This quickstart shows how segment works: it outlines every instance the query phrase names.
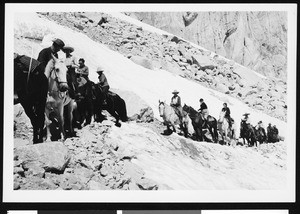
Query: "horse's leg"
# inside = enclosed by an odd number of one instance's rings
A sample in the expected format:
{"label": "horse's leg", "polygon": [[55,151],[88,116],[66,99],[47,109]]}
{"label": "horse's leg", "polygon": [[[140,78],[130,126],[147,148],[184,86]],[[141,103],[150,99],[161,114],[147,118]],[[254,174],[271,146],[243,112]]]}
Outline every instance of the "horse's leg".
{"label": "horse's leg", "polygon": [[91,123],[92,115],[93,114],[92,103],[93,102],[89,101],[87,102],[86,113],[86,120],[85,125],[87,125]]}
{"label": "horse's leg", "polygon": [[62,140],[65,141],[66,139],[67,138],[65,129],[64,124],[64,107],[62,103],[59,103],[57,108],[58,112],[59,123],[61,131]]}
{"label": "horse's leg", "polygon": [[74,136],[75,132],[74,134],[73,123],[73,114],[74,102],[75,101],[71,100],[68,105],[68,113],[69,123],[69,127],[70,135],[73,136]]}
{"label": "horse's leg", "polygon": [[34,112],[33,107],[33,105],[29,104],[29,101],[26,102],[25,100],[21,99],[20,98],[20,102],[26,114],[29,118],[31,122],[31,124],[33,128],[33,144],[38,143],[38,130],[37,121],[37,117]]}
{"label": "horse's leg", "polygon": [[47,132],[46,141],[51,141],[51,138],[50,125],[51,122],[49,118],[50,113],[48,109],[46,108],[45,107],[45,111],[46,125],[46,130]]}

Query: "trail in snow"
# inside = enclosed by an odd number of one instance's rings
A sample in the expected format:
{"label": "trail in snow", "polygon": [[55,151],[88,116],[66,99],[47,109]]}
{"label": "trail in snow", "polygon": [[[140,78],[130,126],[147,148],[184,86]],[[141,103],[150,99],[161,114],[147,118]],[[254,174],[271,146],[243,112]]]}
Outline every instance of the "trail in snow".
{"label": "trail in snow", "polygon": [[[197,109],[199,108],[199,98],[202,97],[206,102],[209,108],[209,113],[213,116],[217,118],[222,107],[223,102],[227,102],[233,117],[237,123],[238,130],[241,117],[246,112],[250,113],[252,124],[257,124],[258,120],[262,120],[265,126],[269,123],[276,124],[279,130],[280,135],[285,136],[286,133],[287,123],[251,109],[246,105],[236,99],[216,91],[207,88],[186,79],[163,70],[149,70],[134,63],[122,55],[109,49],[105,46],[89,39],[86,35],[79,33],[50,21],[39,17],[37,14],[32,13],[28,14],[16,14],[15,19],[15,31],[21,30],[25,27],[35,32],[37,28],[54,34],[64,40],[67,45],[71,45],[75,48],[74,55],[78,57],[82,57],[86,59],[86,64],[90,70],[90,80],[97,82],[97,74],[94,72],[97,66],[101,64],[106,69],[105,73],[112,88],[124,90],[133,91],[143,99],[149,106],[153,108],[155,117],[160,120],[158,109],[158,100],[165,100],[169,103],[172,95],[171,92],[176,88],[180,93],[182,102],[192,106]],[[39,50],[34,50],[36,58]],[[248,75],[253,78],[253,72]]]}

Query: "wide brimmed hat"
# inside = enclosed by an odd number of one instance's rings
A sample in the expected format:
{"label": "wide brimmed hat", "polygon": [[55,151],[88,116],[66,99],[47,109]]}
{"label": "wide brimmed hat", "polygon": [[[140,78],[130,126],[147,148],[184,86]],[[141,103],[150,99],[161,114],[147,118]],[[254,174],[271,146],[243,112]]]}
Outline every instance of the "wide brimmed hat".
{"label": "wide brimmed hat", "polygon": [[176,90],[175,90],[171,93],[176,94],[180,93]]}
{"label": "wide brimmed hat", "polygon": [[65,52],[66,51],[70,51],[71,54],[74,50],[74,48],[70,46],[64,46],[62,50]]}
{"label": "wide brimmed hat", "polygon": [[244,113],[243,116],[247,116],[251,114],[250,113]]}
{"label": "wide brimmed hat", "polygon": [[105,71],[104,70],[104,68],[102,66],[98,66],[96,70],[97,73]]}
{"label": "wide brimmed hat", "polygon": [[64,42],[60,39],[57,38],[53,40],[53,43],[57,44],[60,48],[63,48],[65,46]]}

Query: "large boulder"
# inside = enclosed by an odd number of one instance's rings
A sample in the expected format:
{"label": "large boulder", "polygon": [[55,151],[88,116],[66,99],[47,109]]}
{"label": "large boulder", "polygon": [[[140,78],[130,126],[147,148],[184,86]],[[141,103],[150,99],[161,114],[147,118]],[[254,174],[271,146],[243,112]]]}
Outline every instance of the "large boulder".
{"label": "large boulder", "polygon": [[211,69],[211,70],[217,67],[217,66],[214,61],[213,63],[211,56],[210,58],[210,56],[200,55],[193,55],[192,57],[191,55],[192,61],[192,63],[197,65],[201,68],[204,68],[204,69],[201,70],[205,70],[205,68],[206,68]]}
{"label": "large boulder", "polygon": [[134,92],[115,89],[111,89],[111,90],[119,95],[124,100],[126,104],[127,112],[128,117],[132,120],[135,120],[139,122],[149,122],[153,121],[154,117],[153,109],[143,100],[136,94]]}
{"label": "large boulder", "polygon": [[19,161],[25,171],[35,171],[35,172],[44,170],[46,172],[62,173],[70,160],[70,156],[67,147],[64,146],[62,142],[48,142],[44,143],[25,146],[15,148],[14,155],[14,160]]}

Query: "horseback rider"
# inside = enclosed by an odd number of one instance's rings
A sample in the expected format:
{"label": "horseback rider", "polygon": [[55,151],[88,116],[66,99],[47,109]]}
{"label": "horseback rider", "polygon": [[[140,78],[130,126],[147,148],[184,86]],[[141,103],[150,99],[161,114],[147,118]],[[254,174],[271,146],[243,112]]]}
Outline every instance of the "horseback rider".
{"label": "horseback rider", "polygon": [[178,116],[180,121],[181,126],[182,125],[183,111],[182,113],[181,99],[178,95],[179,92],[176,90],[175,90],[171,93],[174,94],[172,98],[171,97],[171,102],[170,106],[174,108],[175,112]]}
{"label": "horseback rider", "polygon": [[57,59],[58,57],[58,56],[57,52],[61,50],[62,50],[65,45],[63,41],[62,40],[57,38],[58,39],[53,40],[53,42],[51,46],[40,51],[39,56],[38,54],[38,59],[37,59],[41,64],[43,71],[45,71],[45,69],[48,63],[52,58],[52,53]]}
{"label": "horseback rider", "polygon": [[256,124],[256,128],[257,130],[262,132],[264,138],[265,140],[267,136],[264,128],[263,125],[262,121],[259,121],[257,125]]}
{"label": "horseback rider", "polygon": [[243,114],[244,118],[243,116],[242,121],[243,122],[247,125],[248,129],[251,129],[252,128],[251,124],[250,117],[249,118],[250,113],[245,113]]}
{"label": "horseback rider", "polygon": [[223,107],[221,111],[221,112],[225,112],[224,118],[226,118],[229,124],[229,128],[231,128],[232,124],[232,120],[230,114],[231,113],[229,107],[228,108],[227,103],[223,103]]}
{"label": "horseback rider", "polygon": [[79,82],[78,80],[79,84],[81,80],[82,81],[81,77],[82,77],[86,80],[82,82],[83,86],[85,83],[89,81],[89,77],[88,79],[89,73],[89,69],[85,64],[85,60],[82,58],[80,58],[79,61],[79,65],[77,69],[76,68],[76,72],[78,77]]}
{"label": "horseback rider", "polygon": [[97,84],[100,88],[102,92],[103,96],[103,103],[101,104],[105,105],[107,104],[107,100],[106,102],[108,92],[110,87],[108,83],[107,79],[103,72],[104,72],[104,68],[102,66],[98,66],[96,71],[99,76],[98,77],[99,83]]}
{"label": "horseback rider", "polygon": [[208,108],[206,104],[202,98],[199,100],[200,104],[200,109],[198,110],[202,115],[204,119],[207,119],[208,113]]}
{"label": "horseback rider", "polygon": [[65,63],[68,69],[67,74],[67,80],[69,87],[69,94],[72,99],[75,99],[75,95],[77,92],[77,84],[75,84],[76,80],[75,69],[79,67],[78,66],[76,63],[76,60],[74,56],[71,54],[74,50],[74,48],[69,46],[64,46],[62,50],[66,54],[66,58]]}

